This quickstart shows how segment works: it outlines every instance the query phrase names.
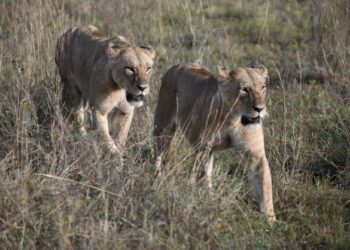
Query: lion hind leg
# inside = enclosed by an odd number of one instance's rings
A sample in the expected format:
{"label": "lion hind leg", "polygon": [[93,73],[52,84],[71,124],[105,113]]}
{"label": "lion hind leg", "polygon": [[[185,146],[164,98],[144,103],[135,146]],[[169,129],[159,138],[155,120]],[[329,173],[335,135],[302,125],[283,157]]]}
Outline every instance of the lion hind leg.
{"label": "lion hind leg", "polygon": [[82,99],[79,105],[75,108],[74,112],[75,110],[74,114],[78,128],[79,131],[82,136],[86,136],[87,134],[84,124],[85,122],[85,115],[84,115],[86,108],[85,101]]}
{"label": "lion hind leg", "polygon": [[81,92],[76,85],[66,79],[63,83],[62,98],[61,102],[62,110],[64,116],[70,118],[72,114],[73,115],[77,124],[80,134],[84,136],[86,135],[86,131],[84,125],[85,118],[84,113],[88,107],[88,101],[82,96]]}
{"label": "lion hind leg", "polygon": [[201,179],[205,174],[208,182],[208,186],[211,190],[212,186],[212,182],[213,162],[213,156],[212,152],[208,152],[207,150],[200,150],[195,154],[195,158],[194,165],[191,172],[190,181],[191,184],[196,184],[200,178]]}

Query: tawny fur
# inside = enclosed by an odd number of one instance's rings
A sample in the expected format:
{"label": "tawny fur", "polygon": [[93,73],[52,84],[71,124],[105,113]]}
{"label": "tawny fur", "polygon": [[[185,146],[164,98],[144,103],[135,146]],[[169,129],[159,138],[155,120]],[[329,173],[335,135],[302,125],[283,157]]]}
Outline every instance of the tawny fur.
{"label": "tawny fur", "polygon": [[[149,80],[155,54],[154,50],[148,45],[135,46],[128,41],[125,37],[119,36],[108,38],[94,26],[90,26],[80,27],[70,29],[60,37],[57,44],[56,57],[55,59],[63,85],[62,98],[63,109],[69,113],[73,114],[79,126],[79,130],[83,136],[86,134],[84,123],[84,113],[88,106],[92,108],[94,121],[101,134],[107,143],[109,149],[112,153],[123,150],[132,119],[135,107],[143,106],[143,97],[149,93]],[[113,114],[111,118],[111,123],[109,126],[108,117],[109,113]],[[111,135],[111,134],[116,136],[117,146]]]}
{"label": "tawny fur", "polygon": [[[154,130],[157,158],[156,165],[158,170],[161,171],[162,157],[166,151],[170,151],[176,130],[181,130],[195,150],[195,161],[191,176],[191,183],[196,182],[200,174],[201,170],[205,172],[211,187],[211,177],[213,166],[213,152],[234,147],[241,147],[249,152],[249,179],[255,191],[256,197],[260,205],[261,212],[265,214],[270,222],[275,221],[273,205],[271,177],[269,165],[265,155],[263,129],[260,119],[266,114],[265,99],[266,91],[265,84],[268,72],[264,66],[250,68],[242,67],[228,72],[218,67],[216,75],[212,75],[204,66],[196,64],[174,66],[166,72],[162,80],[155,116]],[[243,118],[250,119],[257,119],[250,123],[245,124]]]}

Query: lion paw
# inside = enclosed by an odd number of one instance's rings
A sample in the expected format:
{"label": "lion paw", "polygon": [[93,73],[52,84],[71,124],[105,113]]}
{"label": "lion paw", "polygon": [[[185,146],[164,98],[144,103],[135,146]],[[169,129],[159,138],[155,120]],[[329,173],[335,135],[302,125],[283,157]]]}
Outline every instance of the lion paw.
{"label": "lion paw", "polygon": [[108,148],[110,152],[110,153],[114,154],[119,153],[119,151],[117,147],[114,143],[109,143]]}

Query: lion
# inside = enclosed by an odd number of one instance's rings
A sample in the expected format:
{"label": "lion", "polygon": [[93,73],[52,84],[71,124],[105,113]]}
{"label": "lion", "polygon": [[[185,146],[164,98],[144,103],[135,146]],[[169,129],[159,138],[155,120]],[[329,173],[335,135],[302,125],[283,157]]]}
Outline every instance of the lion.
{"label": "lion", "polygon": [[261,212],[267,216],[269,222],[276,221],[273,204],[271,174],[268,162],[265,154],[262,118],[267,114],[265,102],[266,90],[266,80],[268,73],[267,68],[261,65],[249,67],[242,67],[229,71],[217,66],[217,74],[211,74],[207,68],[198,64],[175,65],[167,71],[163,77],[154,119],[154,125],[155,147],[157,156],[156,161],[156,169],[161,172],[162,157],[166,151],[170,151],[173,143],[176,130],[180,129],[195,151],[195,158],[190,179],[190,183],[195,183],[205,172],[210,188],[212,187],[213,152],[234,147],[240,147],[249,152],[249,163],[248,178],[254,189],[256,197],[259,203]]}
{"label": "lion", "polygon": [[[106,142],[111,153],[117,152],[122,153],[133,117],[134,109],[143,105],[144,98],[149,92],[149,83],[155,56],[155,52],[153,48],[145,43],[137,47],[124,37],[119,35],[111,38],[106,37],[97,27],[91,25],[82,27],[75,27],[69,30],[58,39],[55,59],[63,86],[62,95],[62,103],[63,109],[74,116],[79,127],[80,133],[85,137],[86,131],[84,124],[84,112],[91,107],[95,125]],[[116,137],[118,144],[115,143],[112,137]],[[108,117],[110,113],[110,125]]]}

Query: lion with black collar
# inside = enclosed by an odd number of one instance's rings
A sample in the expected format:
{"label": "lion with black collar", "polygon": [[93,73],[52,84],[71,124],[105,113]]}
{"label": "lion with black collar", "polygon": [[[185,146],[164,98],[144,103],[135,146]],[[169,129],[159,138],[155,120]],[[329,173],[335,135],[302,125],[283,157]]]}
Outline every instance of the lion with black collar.
{"label": "lion with black collar", "polygon": [[179,129],[195,150],[195,161],[191,176],[191,182],[195,184],[201,172],[205,172],[210,186],[213,167],[213,152],[234,147],[243,147],[249,154],[249,179],[255,191],[256,197],[260,205],[261,212],[265,214],[270,222],[275,221],[273,205],[271,173],[265,153],[262,120],[267,113],[265,103],[267,70],[264,66],[248,67],[242,67],[229,71],[217,67],[217,74],[211,74],[207,68],[198,64],[175,65],[167,71],[163,77],[154,122],[154,130],[157,158],[156,167],[161,171],[163,153],[171,149],[175,133]]}

